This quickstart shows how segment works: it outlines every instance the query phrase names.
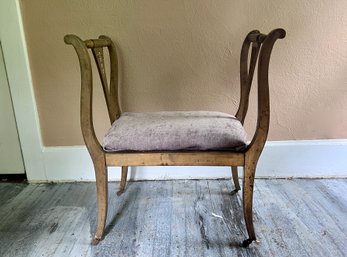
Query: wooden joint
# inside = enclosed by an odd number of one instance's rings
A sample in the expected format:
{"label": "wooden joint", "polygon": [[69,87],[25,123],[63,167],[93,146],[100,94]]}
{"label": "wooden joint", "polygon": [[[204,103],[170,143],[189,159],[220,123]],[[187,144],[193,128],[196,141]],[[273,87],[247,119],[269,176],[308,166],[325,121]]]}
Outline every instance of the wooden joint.
{"label": "wooden joint", "polygon": [[94,48],[103,47],[107,47],[111,45],[111,40],[108,38],[103,38],[101,39],[93,39],[85,40],[84,42],[87,48]]}
{"label": "wooden joint", "polygon": [[248,35],[248,38],[251,42],[256,43],[263,43],[267,36],[267,35],[260,33],[252,33]]}

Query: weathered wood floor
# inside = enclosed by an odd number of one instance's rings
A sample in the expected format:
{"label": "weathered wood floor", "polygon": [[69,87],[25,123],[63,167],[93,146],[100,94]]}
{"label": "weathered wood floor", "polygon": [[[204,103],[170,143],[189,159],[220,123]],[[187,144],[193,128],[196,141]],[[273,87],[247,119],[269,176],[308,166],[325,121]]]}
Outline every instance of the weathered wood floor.
{"label": "weathered wood floor", "polygon": [[0,256],[139,256],[143,257],[150,256],[271,256],[347,256],[347,179],[303,180],[258,180],[255,185],[254,210],[255,229],[260,243],[251,245],[249,249],[243,249],[237,245],[246,237],[241,205],[241,192],[231,195],[232,183],[225,180],[202,180],[143,182],[135,182],[129,183],[126,193],[119,197],[115,196],[119,183],[110,183],[109,214],[105,239],[97,246],[90,245],[96,222],[96,200],[94,183],[40,184],[33,185],[0,183]]}

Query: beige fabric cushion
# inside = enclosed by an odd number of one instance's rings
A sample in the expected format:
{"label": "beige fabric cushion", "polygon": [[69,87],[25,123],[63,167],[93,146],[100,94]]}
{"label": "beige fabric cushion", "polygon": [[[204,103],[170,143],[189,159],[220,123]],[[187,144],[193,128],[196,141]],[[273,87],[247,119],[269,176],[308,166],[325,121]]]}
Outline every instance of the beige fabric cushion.
{"label": "beige fabric cushion", "polygon": [[114,122],[112,126],[103,139],[103,146],[104,150],[109,152],[120,151],[160,151],[191,150],[242,150],[246,144],[246,134],[242,125],[234,116],[224,113],[218,112],[194,111],[192,112],[159,112],[137,113],[123,113],[119,119]]}

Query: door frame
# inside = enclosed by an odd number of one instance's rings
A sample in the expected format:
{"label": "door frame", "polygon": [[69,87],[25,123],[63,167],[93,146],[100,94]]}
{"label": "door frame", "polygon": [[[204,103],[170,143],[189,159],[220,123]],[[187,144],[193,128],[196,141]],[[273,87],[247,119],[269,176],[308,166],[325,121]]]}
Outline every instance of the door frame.
{"label": "door frame", "polygon": [[38,116],[34,94],[27,52],[22,20],[21,16],[19,0],[5,0],[0,2],[0,39],[2,43],[3,52],[5,65],[6,67],[10,90],[12,98],[13,106],[22,151],[25,170],[28,180],[36,181],[46,177],[43,154],[43,147],[42,143]]}

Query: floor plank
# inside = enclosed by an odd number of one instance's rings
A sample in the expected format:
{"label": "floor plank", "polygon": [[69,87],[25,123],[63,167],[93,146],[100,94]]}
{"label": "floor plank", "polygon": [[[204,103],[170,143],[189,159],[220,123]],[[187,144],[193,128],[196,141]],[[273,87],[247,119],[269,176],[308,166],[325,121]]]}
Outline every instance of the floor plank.
{"label": "floor plank", "polygon": [[90,246],[96,224],[96,196],[95,183],[35,184],[30,185],[24,184],[0,183],[0,256],[114,256],[207,256],[347,256],[347,180],[343,179],[295,179],[291,180],[275,179],[256,179],[254,191],[254,224],[259,243],[253,243],[248,249],[240,248],[239,243],[247,236],[242,211],[242,192],[234,193],[232,183],[227,180],[191,180],[130,182],[125,193],[117,198],[118,183],[109,183],[109,209],[105,237],[97,246]]}

